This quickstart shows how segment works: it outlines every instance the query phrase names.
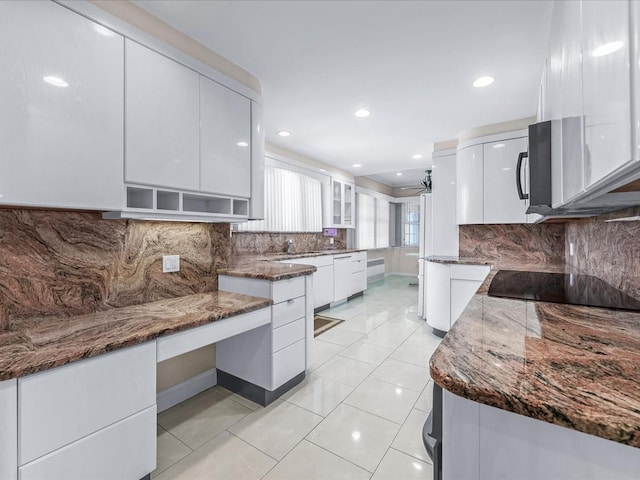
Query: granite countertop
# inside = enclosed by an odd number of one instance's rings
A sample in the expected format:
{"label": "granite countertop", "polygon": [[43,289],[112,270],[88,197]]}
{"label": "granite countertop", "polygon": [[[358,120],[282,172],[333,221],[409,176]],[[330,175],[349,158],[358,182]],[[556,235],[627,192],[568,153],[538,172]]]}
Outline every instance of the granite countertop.
{"label": "granite countertop", "polygon": [[334,250],[328,250],[311,252],[291,253],[267,253],[259,255],[253,255],[239,256],[232,261],[229,266],[219,269],[217,273],[220,275],[224,275],[275,281],[289,279],[314,273],[318,269],[314,266],[301,264],[282,263],[283,260],[306,258],[328,255],[345,254],[358,252],[367,250],[355,249],[336,249]]}
{"label": "granite countertop", "polygon": [[[447,334],[430,361],[431,375],[436,383],[452,393],[477,402],[635,447],[640,447],[640,313],[571,305],[507,299],[486,296],[488,286],[499,269],[532,271],[569,272],[563,265],[505,263],[494,268],[460,317]],[[440,260],[447,263],[490,264],[485,259]]]}
{"label": "granite countertop", "polygon": [[0,381],[16,378],[94,356],[117,349],[142,343],[163,336],[207,324],[236,315],[257,310],[271,305],[272,300],[227,292],[218,292],[196,294],[126,307],[112,309],[79,316],[54,319],[24,327],[18,330],[8,330],[0,332]]}

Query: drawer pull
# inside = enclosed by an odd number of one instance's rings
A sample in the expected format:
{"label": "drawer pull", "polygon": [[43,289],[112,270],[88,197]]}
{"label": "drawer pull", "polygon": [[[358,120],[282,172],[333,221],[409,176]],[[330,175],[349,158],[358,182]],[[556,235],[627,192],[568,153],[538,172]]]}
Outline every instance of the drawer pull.
{"label": "drawer pull", "polygon": [[289,304],[290,304],[294,303],[294,299],[291,299],[286,302]]}

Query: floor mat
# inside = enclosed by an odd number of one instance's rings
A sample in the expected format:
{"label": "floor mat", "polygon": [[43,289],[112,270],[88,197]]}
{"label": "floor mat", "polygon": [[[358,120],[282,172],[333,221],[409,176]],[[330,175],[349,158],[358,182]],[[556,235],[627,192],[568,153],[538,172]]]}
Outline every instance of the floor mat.
{"label": "floor mat", "polygon": [[321,334],[325,332],[339,324],[345,320],[321,316],[323,315],[314,315],[314,338]]}

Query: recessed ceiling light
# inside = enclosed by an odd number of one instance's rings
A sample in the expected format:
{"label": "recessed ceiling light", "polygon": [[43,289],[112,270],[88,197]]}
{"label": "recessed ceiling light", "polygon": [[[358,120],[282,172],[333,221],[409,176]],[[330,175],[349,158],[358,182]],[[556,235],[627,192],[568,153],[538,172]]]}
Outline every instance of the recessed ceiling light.
{"label": "recessed ceiling light", "polygon": [[279,131],[278,130],[277,135],[283,137],[287,137],[291,135],[292,134],[288,131],[286,131],[282,130],[284,131]]}
{"label": "recessed ceiling light", "polygon": [[421,154],[416,154],[411,157],[414,159],[422,159],[423,157],[423,155]]}
{"label": "recessed ceiling light", "polygon": [[505,146],[505,144],[503,143],[500,143],[493,145],[493,148],[497,149],[504,148]]}
{"label": "recessed ceiling light", "polygon": [[50,75],[52,76],[44,76],[43,79],[45,82],[57,87],[64,88],[68,87],[69,85],[65,80],[59,77]]}
{"label": "recessed ceiling light", "polygon": [[352,167],[355,168],[359,168],[363,165],[359,164],[353,164]]}
{"label": "recessed ceiling light", "polygon": [[473,86],[477,88],[485,87],[490,85],[495,82],[495,78],[491,76],[484,76],[477,79],[473,82]]}
{"label": "recessed ceiling light", "polygon": [[599,57],[611,54],[619,50],[624,46],[624,42],[620,41],[616,41],[607,43],[595,48],[590,54],[594,57]]}
{"label": "recessed ceiling light", "polygon": [[249,145],[248,142],[244,141],[239,141],[238,143],[237,141],[237,146],[240,147],[247,147]]}
{"label": "recessed ceiling light", "polygon": [[361,118],[369,116],[371,112],[369,110],[365,109],[360,109],[355,112],[354,111],[354,115]]}
{"label": "recessed ceiling light", "polygon": [[402,176],[403,175],[402,172],[397,172],[396,175],[398,176]]}

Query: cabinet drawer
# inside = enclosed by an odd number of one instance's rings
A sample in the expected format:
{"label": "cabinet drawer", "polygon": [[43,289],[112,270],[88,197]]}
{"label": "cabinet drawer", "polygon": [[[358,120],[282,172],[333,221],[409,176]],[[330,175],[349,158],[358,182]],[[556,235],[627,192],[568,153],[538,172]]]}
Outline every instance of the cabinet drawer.
{"label": "cabinet drawer", "polygon": [[305,276],[282,280],[276,282],[272,282],[272,299],[274,304],[275,304],[305,295]]}
{"label": "cabinet drawer", "polygon": [[26,480],[58,479],[73,480],[84,480],[141,479],[156,468],[156,406],[147,409],[88,436],[19,468],[19,479]]}
{"label": "cabinet drawer", "polygon": [[304,317],[275,329],[272,332],[272,352],[276,352],[296,342],[297,341],[305,338],[305,319]]}
{"label": "cabinet drawer", "polygon": [[311,265],[316,267],[331,266],[333,265],[333,255],[322,255],[320,256],[299,258],[282,260],[281,263],[287,263],[300,264]]}
{"label": "cabinet drawer", "polygon": [[451,278],[456,279],[465,280],[484,281],[490,270],[490,266],[476,265],[451,265]]}
{"label": "cabinet drawer", "polygon": [[141,345],[88,359],[23,378],[18,381],[20,444],[19,465],[23,465],[155,404],[156,400],[156,342],[147,342]]}
{"label": "cabinet drawer", "polygon": [[276,389],[295,376],[305,371],[305,340],[303,339],[273,354],[272,375],[272,390]]}
{"label": "cabinet drawer", "polygon": [[304,296],[289,300],[272,306],[272,325],[274,329],[289,323],[301,317],[305,317],[305,310],[306,304]]}
{"label": "cabinet drawer", "polygon": [[351,254],[352,256],[351,260],[355,262],[360,262],[365,261],[365,263],[367,259],[367,255],[366,252],[362,251],[364,252],[356,252]]}

